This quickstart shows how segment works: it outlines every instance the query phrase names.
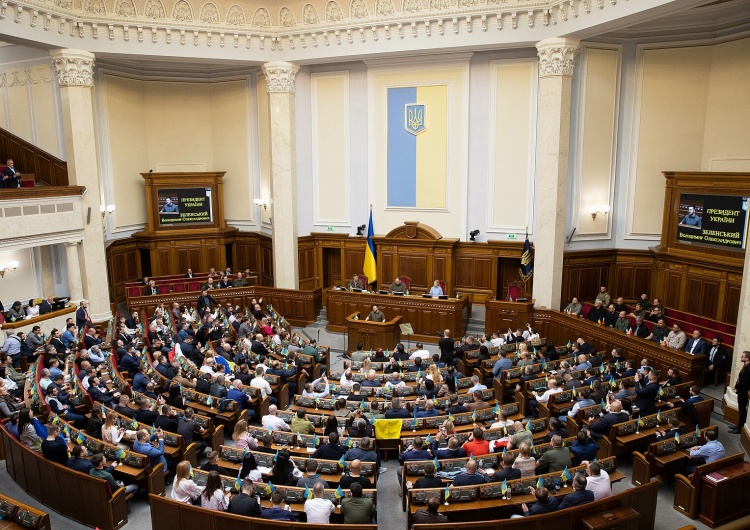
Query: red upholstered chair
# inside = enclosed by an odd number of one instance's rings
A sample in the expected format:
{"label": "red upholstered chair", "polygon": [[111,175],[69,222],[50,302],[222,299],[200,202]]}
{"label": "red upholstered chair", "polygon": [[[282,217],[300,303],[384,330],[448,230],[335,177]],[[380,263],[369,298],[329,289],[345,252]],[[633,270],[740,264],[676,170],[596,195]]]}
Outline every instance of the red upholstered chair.
{"label": "red upholstered chair", "polygon": [[509,300],[511,299],[515,301],[522,297],[522,291],[521,286],[518,282],[513,282],[508,285],[508,296]]}
{"label": "red upholstered chair", "polygon": [[141,288],[139,287],[129,287],[128,290],[128,296],[131,297],[137,297],[141,296]]}
{"label": "red upholstered chair", "polygon": [[201,286],[202,285],[198,282],[190,282],[188,285],[189,292],[190,291],[199,291]]}
{"label": "red upholstered chair", "polygon": [[403,275],[399,277],[402,283],[406,286],[407,290],[410,290],[411,283],[411,279],[409,276],[405,276]]}
{"label": "red upholstered chair", "polygon": [[365,289],[367,289],[369,285],[369,280],[367,276],[363,273],[359,273],[358,275],[363,284]]}
{"label": "red upholstered chair", "polygon": [[173,284],[173,291],[176,292],[185,292],[185,284],[181,282],[176,282],[178,283]]}
{"label": "red upholstered chair", "polygon": [[170,285],[168,284],[162,284],[164,285],[159,285],[157,286],[159,295],[160,294],[168,294],[170,291]]}
{"label": "red upholstered chair", "polygon": [[443,294],[446,295],[448,294],[446,289],[446,285],[444,281],[440,280],[439,281],[439,285],[442,290]]}

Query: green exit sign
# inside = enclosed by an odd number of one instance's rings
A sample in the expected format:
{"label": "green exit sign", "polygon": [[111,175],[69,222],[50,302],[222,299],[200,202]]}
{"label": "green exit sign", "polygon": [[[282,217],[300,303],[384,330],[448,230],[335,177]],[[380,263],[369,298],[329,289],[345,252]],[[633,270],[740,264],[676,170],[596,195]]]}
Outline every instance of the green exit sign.
{"label": "green exit sign", "polygon": [[517,239],[517,235],[514,233],[509,233],[508,235],[507,233],[507,238],[510,239]]}
{"label": "green exit sign", "polygon": [[326,229],[327,232],[332,232],[334,231],[334,227],[332,226],[327,226]]}

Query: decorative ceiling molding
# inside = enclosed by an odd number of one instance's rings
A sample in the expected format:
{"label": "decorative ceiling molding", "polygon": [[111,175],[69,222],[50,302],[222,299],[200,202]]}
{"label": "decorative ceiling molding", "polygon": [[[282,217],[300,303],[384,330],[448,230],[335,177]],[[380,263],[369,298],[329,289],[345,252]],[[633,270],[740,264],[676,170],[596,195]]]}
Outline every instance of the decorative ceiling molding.
{"label": "decorative ceiling molding", "polygon": [[[0,22],[14,21],[42,31],[86,39],[118,41],[130,41],[134,35],[139,43],[149,40],[155,44],[233,47],[251,48],[279,52],[288,49],[384,41],[411,38],[425,39],[476,32],[507,31],[521,27],[538,31],[540,40],[548,35],[543,28],[558,25],[557,35],[581,29],[580,20],[566,31],[565,24],[590,14],[612,10],[610,18],[617,17],[618,4],[617,0],[565,0],[543,1],[513,0],[318,0],[314,3],[288,1],[289,5],[270,8],[252,5],[245,6],[218,0],[201,4],[194,0],[177,0],[168,16],[163,0],[114,0],[113,12],[108,12],[104,0],[85,0],[75,3],[70,0],[0,0]],[[630,0],[629,5],[641,1],[644,10],[649,8],[649,0]],[[86,48],[85,44],[75,45],[67,41],[66,46]],[[599,16],[591,18],[593,24],[602,22]]]}

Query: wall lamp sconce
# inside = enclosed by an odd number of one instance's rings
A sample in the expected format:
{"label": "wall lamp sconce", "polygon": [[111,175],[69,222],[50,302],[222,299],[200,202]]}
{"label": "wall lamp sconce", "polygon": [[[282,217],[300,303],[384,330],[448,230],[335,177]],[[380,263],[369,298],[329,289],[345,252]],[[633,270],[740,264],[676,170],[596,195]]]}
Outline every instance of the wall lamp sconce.
{"label": "wall lamp sconce", "polygon": [[100,205],[100,211],[102,218],[103,219],[104,219],[106,215],[110,215],[114,212],[115,208],[115,205],[109,204],[111,205]]}
{"label": "wall lamp sconce", "polygon": [[592,207],[590,211],[591,217],[592,215],[592,220],[595,220],[598,214],[607,215],[609,214],[610,208],[608,205],[603,205],[605,206]]}
{"label": "wall lamp sconce", "polygon": [[476,235],[477,237],[480,233],[480,230],[476,229],[477,230],[474,230],[469,233],[470,237],[470,241],[475,242],[476,242]]}
{"label": "wall lamp sconce", "polygon": [[366,229],[366,225],[364,224],[357,227],[357,236],[363,236],[364,234],[364,230]]}
{"label": "wall lamp sconce", "polygon": [[0,264],[0,277],[4,277],[5,273],[8,272],[12,272],[16,270],[20,262],[16,261],[12,261],[9,263],[9,267],[5,267],[5,265],[1,263]]}
{"label": "wall lamp sconce", "polygon": [[254,199],[254,204],[263,208],[265,212],[266,209],[267,211],[267,207],[268,205],[261,199],[258,198]]}

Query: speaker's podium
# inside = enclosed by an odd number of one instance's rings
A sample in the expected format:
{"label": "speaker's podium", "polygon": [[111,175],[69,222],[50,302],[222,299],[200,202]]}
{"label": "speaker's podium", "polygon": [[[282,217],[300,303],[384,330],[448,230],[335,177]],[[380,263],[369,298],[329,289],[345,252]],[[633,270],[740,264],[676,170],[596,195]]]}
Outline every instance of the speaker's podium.
{"label": "speaker's podium", "polygon": [[400,340],[400,330],[399,323],[402,316],[396,316],[392,320],[384,322],[379,322],[367,321],[360,318],[360,313],[356,312],[346,317],[348,336],[349,345],[363,344],[364,350],[374,350],[378,348],[389,350],[393,348]]}

